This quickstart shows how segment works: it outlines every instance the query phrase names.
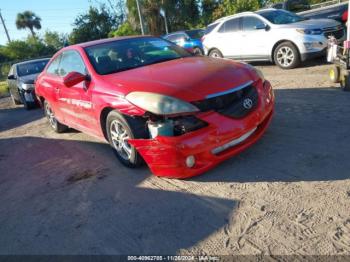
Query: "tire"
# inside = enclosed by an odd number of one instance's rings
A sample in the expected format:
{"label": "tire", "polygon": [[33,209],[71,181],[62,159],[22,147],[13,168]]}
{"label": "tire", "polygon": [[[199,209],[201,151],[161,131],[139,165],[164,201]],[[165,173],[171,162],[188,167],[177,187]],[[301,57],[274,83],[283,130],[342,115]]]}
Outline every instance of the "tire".
{"label": "tire", "polygon": [[27,102],[25,98],[23,93],[21,92],[20,94],[22,102],[22,105],[23,103],[25,109],[27,110],[31,110],[31,109],[35,108],[36,105],[35,102]]}
{"label": "tire", "polygon": [[196,46],[193,50],[193,53],[196,55],[203,55],[203,52],[201,48],[197,47]]}
{"label": "tire", "polygon": [[290,42],[284,42],[280,44],[279,44],[275,50],[274,53],[274,61],[276,65],[283,69],[291,69],[295,68],[300,65],[300,55],[298,50],[296,46]]}
{"label": "tire", "polygon": [[334,67],[333,65],[329,71],[329,76],[330,80],[334,83],[340,83],[340,71],[338,67],[334,65]]}
{"label": "tire", "polygon": [[341,87],[343,90],[344,91],[348,91],[346,92],[350,91],[350,76],[348,75],[344,75],[340,82],[341,86]]}
{"label": "tire", "polygon": [[134,118],[122,115],[116,111],[111,111],[107,117],[106,123],[106,127],[108,138],[109,143],[118,159],[121,163],[127,167],[131,168],[135,168],[141,166],[144,162],[141,156],[134,147],[127,143],[126,139],[145,138],[149,138],[148,130],[147,132],[146,127],[146,122],[138,118]]}
{"label": "tire", "polygon": [[59,122],[55,117],[54,113],[51,108],[50,104],[45,100],[44,103],[44,112],[52,129],[57,133],[61,133],[65,132],[68,128],[69,127]]}
{"label": "tire", "polygon": [[209,56],[215,58],[223,58],[223,56],[221,52],[217,49],[213,49],[209,52]]}

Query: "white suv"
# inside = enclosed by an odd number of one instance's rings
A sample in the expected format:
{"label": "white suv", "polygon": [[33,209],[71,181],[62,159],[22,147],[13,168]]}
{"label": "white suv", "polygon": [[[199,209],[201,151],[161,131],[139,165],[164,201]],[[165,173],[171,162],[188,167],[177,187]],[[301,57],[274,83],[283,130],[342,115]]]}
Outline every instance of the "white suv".
{"label": "white suv", "polygon": [[338,21],[327,19],[313,19],[308,20],[288,11],[275,9],[266,9],[255,12],[248,12],[222,18],[207,26],[206,36],[202,37],[205,53],[212,57],[222,57],[248,61],[270,61],[275,63],[283,69],[290,69],[298,66],[302,61],[324,55],[327,49],[327,43],[328,37],[333,36],[340,41],[345,40],[345,34],[343,26]]}

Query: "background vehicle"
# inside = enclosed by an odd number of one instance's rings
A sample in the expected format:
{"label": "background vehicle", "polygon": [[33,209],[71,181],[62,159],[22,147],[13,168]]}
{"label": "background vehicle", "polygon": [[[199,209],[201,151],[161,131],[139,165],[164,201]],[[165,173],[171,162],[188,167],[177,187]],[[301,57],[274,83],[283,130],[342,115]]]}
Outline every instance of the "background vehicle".
{"label": "background vehicle", "polygon": [[197,30],[192,30],[180,31],[176,32],[163,36],[163,38],[172,42],[194,53],[195,54],[204,54],[203,47],[201,40],[203,36],[205,31],[202,29],[195,29]]}
{"label": "background vehicle", "polygon": [[12,65],[12,66],[8,75],[8,84],[11,97],[15,105],[21,104],[24,105],[26,109],[30,109],[35,107],[36,105],[34,90],[34,82],[38,75],[45,67],[49,60],[49,57],[44,59],[31,60],[19,63]]}
{"label": "background vehicle", "polygon": [[326,53],[328,36],[334,36],[340,41],[345,40],[344,28],[338,21],[327,19],[308,20],[288,11],[275,9],[265,9],[255,12],[248,12],[222,18],[208,26],[216,25],[204,38],[203,44],[205,49],[206,54],[212,57],[224,57],[247,61],[270,61],[284,69],[290,69],[296,67],[303,61],[327,54]]}
{"label": "background vehicle", "polygon": [[348,1],[342,2],[344,3],[339,3],[339,1],[328,1],[324,3],[314,5],[310,5],[308,0],[289,0],[274,4],[271,6],[272,8],[288,10],[289,11],[294,12],[303,17],[311,19],[319,19],[323,18],[332,19],[336,20],[340,22],[344,22],[342,18],[344,14],[348,9]]}
{"label": "background vehicle", "polygon": [[142,157],[155,175],[177,178],[190,177],[204,172],[255,143],[264,133],[272,118],[274,103],[274,95],[270,83],[265,80],[261,72],[249,65],[227,60],[220,60],[202,56],[195,56],[184,49],[161,38],[139,36],[90,42],[67,47],[58,52],[36,82],[36,94],[43,105],[51,127],[57,132],[62,132],[69,126],[100,138],[108,140],[119,160],[128,167],[136,167],[142,164]]}

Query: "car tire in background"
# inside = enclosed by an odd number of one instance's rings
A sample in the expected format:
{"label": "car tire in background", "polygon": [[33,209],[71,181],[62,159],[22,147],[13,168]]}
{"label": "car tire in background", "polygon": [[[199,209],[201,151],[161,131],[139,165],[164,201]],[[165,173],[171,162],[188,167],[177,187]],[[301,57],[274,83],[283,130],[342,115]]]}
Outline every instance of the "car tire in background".
{"label": "car tire in background", "polygon": [[193,48],[193,53],[196,55],[203,55],[204,54],[201,48],[198,47],[194,47],[196,48]]}
{"label": "car tire in background", "polygon": [[209,56],[215,58],[223,58],[223,56],[221,52],[217,49],[215,49],[217,48],[213,49],[209,52]]}
{"label": "car tire in background", "polygon": [[296,67],[300,64],[300,56],[299,52],[297,48],[293,43],[289,42],[284,42],[280,44],[279,44],[274,51],[274,61],[276,65],[283,69],[292,69]]}
{"label": "car tire in background", "polygon": [[57,133],[61,133],[65,132],[68,128],[69,127],[65,125],[60,123],[55,117],[54,112],[53,112],[50,104],[45,100],[44,103],[44,111],[45,115],[47,118],[49,123],[53,130]]}
{"label": "car tire in background", "polygon": [[340,83],[340,71],[338,67],[334,65],[330,68],[329,72],[329,76],[330,80],[334,83]]}
{"label": "car tire in background", "polygon": [[20,92],[20,96],[25,109],[28,110],[30,110],[36,107],[36,103],[34,102],[30,102],[26,101],[25,97],[23,92]]}
{"label": "car tire in background", "polygon": [[109,142],[114,152],[121,163],[130,168],[140,167],[144,162],[141,156],[134,147],[127,142],[128,139],[143,138],[149,138],[149,135],[146,129],[146,124],[144,120],[139,118],[135,118],[122,115],[116,111],[112,111],[107,115],[106,125],[106,129]]}

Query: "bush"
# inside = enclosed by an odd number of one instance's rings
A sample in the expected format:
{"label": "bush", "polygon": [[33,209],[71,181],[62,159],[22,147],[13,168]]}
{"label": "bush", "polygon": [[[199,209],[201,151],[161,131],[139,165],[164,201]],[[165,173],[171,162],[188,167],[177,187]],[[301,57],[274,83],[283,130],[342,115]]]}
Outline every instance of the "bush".
{"label": "bush", "polygon": [[109,37],[126,36],[134,35],[138,35],[140,33],[136,31],[132,28],[132,27],[129,22],[125,22],[125,23],[120,26],[119,26],[118,30],[110,32],[109,35]]}

